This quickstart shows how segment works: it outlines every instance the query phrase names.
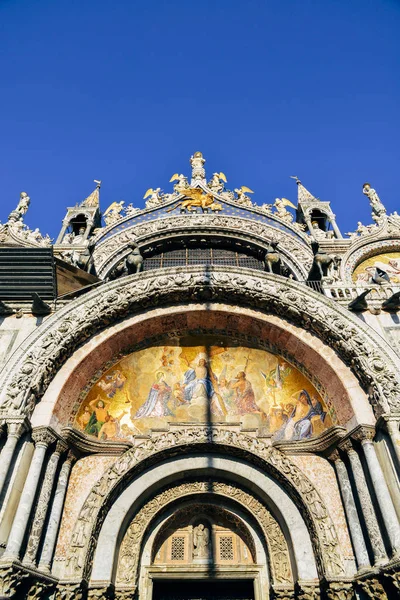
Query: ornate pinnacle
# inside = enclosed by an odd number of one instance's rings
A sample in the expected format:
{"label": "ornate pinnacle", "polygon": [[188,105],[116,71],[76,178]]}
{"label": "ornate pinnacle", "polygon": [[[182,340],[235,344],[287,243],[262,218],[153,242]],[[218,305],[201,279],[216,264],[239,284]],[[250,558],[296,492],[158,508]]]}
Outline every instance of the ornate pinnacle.
{"label": "ornate pinnacle", "polygon": [[293,180],[294,178],[298,187],[298,202],[299,204],[304,203],[318,201],[319,199],[313,196],[303,185],[300,180],[297,176],[290,176]]}
{"label": "ornate pinnacle", "polygon": [[80,206],[85,207],[94,207],[99,208],[100,204],[99,192],[101,185],[102,182],[99,180],[93,180],[96,184],[96,188],[95,189],[88,197],[84,199],[80,205]]}

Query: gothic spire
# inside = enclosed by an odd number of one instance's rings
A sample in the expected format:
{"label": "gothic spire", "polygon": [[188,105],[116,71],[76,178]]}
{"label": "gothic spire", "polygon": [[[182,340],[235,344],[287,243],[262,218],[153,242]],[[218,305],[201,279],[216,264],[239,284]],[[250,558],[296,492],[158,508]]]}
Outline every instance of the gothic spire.
{"label": "gothic spire", "polygon": [[96,182],[96,187],[94,191],[85,199],[83,201],[80,206],[85,207],[94,207],[99,208],[100,204],[99,192],[101,185],[102,181],[94,180],[95,184]]}
{"label": "gothic spire", "polygon": [[298,187],[298,204],[309,202],[319,201],[319,199],[312,195],[303,185],[299,179],[295,176],[291,176],[291,178],[295,179]]}

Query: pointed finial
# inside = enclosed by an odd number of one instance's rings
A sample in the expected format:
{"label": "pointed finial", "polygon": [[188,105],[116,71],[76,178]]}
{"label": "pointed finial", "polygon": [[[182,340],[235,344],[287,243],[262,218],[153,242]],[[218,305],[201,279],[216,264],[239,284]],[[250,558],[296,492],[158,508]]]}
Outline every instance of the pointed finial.
{"label": "pointed finial", "polygon": [[96,184],[96,188],[95,189],[88,197],[84,199],[80,206],[85,207],[94,207],[98,208],[100,204],[99,199],[99,192],[102,182],[103,181],[97,180],[93,180]]}
{"label": "pointed finial", "polygon": [[303,185],[300,180],[297,176],[290,176],[293,180],[294,178],[298,187],[298,204],[308,202],[318,201],[318,198],[314,197]]}

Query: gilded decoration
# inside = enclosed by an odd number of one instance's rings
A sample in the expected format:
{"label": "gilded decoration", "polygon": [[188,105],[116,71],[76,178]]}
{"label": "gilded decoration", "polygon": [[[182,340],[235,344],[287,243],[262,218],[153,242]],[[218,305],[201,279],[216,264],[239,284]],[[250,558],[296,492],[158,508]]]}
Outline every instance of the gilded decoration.
{"label": "gilded decoration", "polygon": [[246,427],[262,428],[264,433],[272,433],[274,440],[297,441],[318,435],[337,422],[333,407],[328,409],[318,392],[302,373],[280,357],[266,351],[252,348],[215,345],[211,346],[166,346],[152,347],[132,353],[110,368],[91,389],[78,410],[74,424],[77,429],[100,440],[128,439],[155,429],[168,427],[168,423],[205,423],[210,422],[241,423]]}
{"label": "gilded decoration", "polygon": [[[359,265],[355,269],[352,276],[354,282],[364,284],[371,283],[385,283],[400,284],[400,252],[387,252],[376,255],[365,260]],[[380,280],[376,281],[377,277],[385,280],[382,282]]]}

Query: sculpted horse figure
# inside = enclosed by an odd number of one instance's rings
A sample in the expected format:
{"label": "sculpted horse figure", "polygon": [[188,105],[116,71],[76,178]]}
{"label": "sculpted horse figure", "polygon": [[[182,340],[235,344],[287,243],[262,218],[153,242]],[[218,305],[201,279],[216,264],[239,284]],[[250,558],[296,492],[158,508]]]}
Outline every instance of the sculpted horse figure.
{"label": "sculpted horse figure", "polygon": [[308,279],[321,280],[328,275],[328,270],[334,259],[331,255],[328,254],[324,251],[319,249],[319,242],[313,241],[311,245],[314,256],[313,262]]}
{"label": "sculpted horse figure", "polygon": [[128,274],[138,273],[142,270],[143,266],[143,257],[141,254],[139,247],[135,243],[132,243],[127,247],[131,248],[131,252],[127,256],[125,260],[125,264]]}
{"label": "sculpted horse figure", "polygon": [[269,244],[265,255],[264,260],[266,271],[270,273],[281,274],[281,258],[280,254],[277,250],[278,242],[272,239]]}

